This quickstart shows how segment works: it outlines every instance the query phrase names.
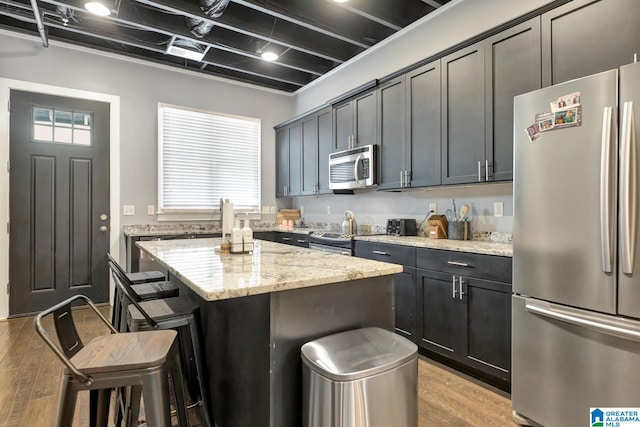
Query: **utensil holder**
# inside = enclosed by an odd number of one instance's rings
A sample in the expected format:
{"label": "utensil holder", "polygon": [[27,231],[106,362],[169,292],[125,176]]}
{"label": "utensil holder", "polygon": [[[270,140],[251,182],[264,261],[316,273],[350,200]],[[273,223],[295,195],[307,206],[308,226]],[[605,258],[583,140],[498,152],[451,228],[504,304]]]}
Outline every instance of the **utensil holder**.
{"label": "utensil holder", "polygon": [[453,221],[448,223],[448,238],[451,240],[469,240],[471,235],[470,222],[466,221]]}

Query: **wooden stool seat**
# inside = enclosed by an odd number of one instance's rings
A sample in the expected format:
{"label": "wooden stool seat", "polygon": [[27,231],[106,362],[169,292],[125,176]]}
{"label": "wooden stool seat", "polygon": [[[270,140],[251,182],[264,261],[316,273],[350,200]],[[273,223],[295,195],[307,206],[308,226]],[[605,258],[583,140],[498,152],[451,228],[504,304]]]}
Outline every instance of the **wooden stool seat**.
{"label": "wooden stool seat", "polygon": [[[70,426],[73,419],[78,393],[87,389],[90,393],[90,416],[89,425],[107,427],[108,421],[109,403],[112,389],[130,388],[129,406],[123,409],[127,426],[136,427],[140,408],[140,397],[144,394],[146,419],[149,426],[171,427],[170,394],[170,382],[172,383],[180,426],[186,426],[188,421],[184,396],[184,387],[177,332],[170,330],[151,331],[127,334],[120,334],[98,310],[87,296],[76,295],[38,314],[34,319],[34,325],[37,333],[62,362],[65,367],[62,379],[56,426]],[[73,319],[72,304],[81,301],[85,302],[110,330],[111,334],[94,338],[85,346],[80,338]],[[58,344],[53,341],[43,325],[43,317],[53,315]]]}
{"label": "wooden stool seat", "polygon": [[166,277],[165,273],[158,271],[141,271],[143,272],[126,273],[129,280],[135,284],[160,281],[165,281]]}
{"label": "wooden stool seat", "polygon": [[86,344],[70,360],[81,373],[88,374],[103,373],[116,371],[120,372],[130,370],[158,367],[167,362],[167,355],[177,335],[174,330],[154,331],[125,333],[100,336],[95,338]]}

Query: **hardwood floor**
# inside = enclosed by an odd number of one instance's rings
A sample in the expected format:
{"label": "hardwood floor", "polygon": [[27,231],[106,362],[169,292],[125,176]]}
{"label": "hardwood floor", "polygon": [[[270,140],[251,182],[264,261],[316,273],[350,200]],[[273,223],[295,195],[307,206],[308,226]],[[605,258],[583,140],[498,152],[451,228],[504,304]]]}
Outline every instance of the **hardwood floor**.
{"label": "hardwood floor", "polygon": [[[37,335],[32,325],[33,317],[0,321],[0,427],[26,426],[31,427],[48,427],[54,425],[57,405],[59,383],[63,366]],[[419,361],[419,427],[506,426],[514,426],[511,416],[510,399],[502,392],[497,392],[429,360],[421,357]],[[89,310],[75,310],[74,315],[82,340],[109,332]],[[88,393],[80,393],[73,426],[88,426]],[[109,316],[109,307],[103,307],[103,313]],[[53,329],[50,322],[47,327]]]}

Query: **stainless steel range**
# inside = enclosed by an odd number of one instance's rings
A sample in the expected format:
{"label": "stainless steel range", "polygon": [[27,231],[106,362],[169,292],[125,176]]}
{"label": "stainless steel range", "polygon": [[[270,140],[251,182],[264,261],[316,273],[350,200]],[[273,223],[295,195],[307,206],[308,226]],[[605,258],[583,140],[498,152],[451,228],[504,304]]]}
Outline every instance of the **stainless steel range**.
{"label": "stainless steel range", "polygon": [[309,235],[309,248],[311,249],[351,256],[353,255],[353,235],[349,234],[342,234],[338,232],[314,232]]}

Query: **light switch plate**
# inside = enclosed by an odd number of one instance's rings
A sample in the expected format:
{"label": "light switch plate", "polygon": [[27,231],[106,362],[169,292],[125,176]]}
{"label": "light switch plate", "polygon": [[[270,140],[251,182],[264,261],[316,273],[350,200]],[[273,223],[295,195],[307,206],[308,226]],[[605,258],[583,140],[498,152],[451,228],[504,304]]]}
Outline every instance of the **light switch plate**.
{"label": "light switch plate", "polygon": [[270,206],[270,213],[272,214],[276,214],[276,206]]}
{"label": "light switch plate", "polygon": [[270,212],[270,207],[268,205],[264,205],[263,207],[262,205],[262,214],[269,214]]}
{"label": "light switch plate", "polygon": [[135,215],[135,205],[124,205],[123,208],[123,215],[129,216],[131,215]]}
{"label": "light switch plate", "polygon": [[153,205],[148,205],[147,208],[147,214],[150,215],[155,215],[155,206]]}
{"label": "light switch plate", "polygon": [[503,217],[503,202],[494,202],[494,217]]}
{"label": "light switch plate", "polygon": [[430,203],[429,205],[429,209],[434,215],[437,214],[437,204],[435,203]]}

